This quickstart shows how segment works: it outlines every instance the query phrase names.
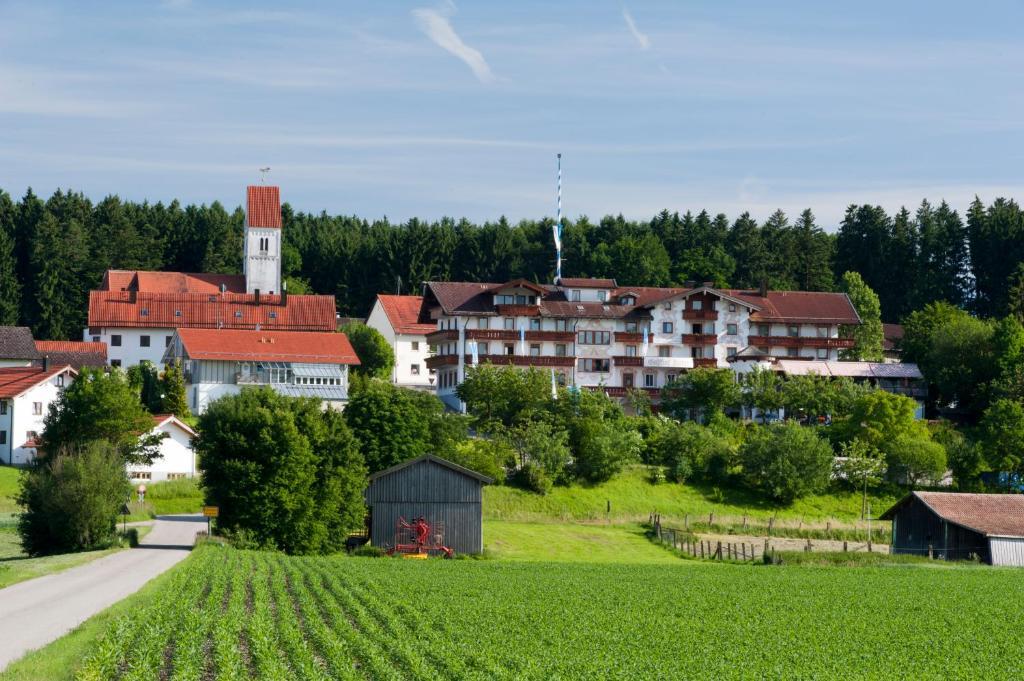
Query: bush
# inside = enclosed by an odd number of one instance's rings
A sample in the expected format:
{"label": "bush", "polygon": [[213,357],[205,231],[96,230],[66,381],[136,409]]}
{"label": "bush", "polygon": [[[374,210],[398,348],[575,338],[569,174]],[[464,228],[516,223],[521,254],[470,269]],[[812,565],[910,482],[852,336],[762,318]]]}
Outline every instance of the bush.
{"label": "bush", "polygon": [[200,459],[206,503],[221,507],[217,527],[243,539],[242,531],[251,532],[252,542],[259,547],[269,546],[292,554],[331,553],[342,550],[349,530],[363,527],[365,512],[362,496],[367,476],[358,445],[340,412],[322,409],[319,399],[285,397],[267,388],[243,390],[240,394],[215,400],[199,420],[199,435],[193,443]]}
{"label": "bush", "polygon": [[[616,427],[616,422],[596,419],[582,419],[574,425],[572,436],[573,470],[580,479],[592,483],[605,482],[621,471],[627,464],[638,460],[642,444],[640,436],[636,431]],[[620,419],[617,425],[625,425],[624,419]]]}
{"label": "bush", "polygon": [[550,491],[553,486],[553,482],[541,466],[533,462],[528,462],[515,473],[514,481],[518,486],[545,496]]}
{"label": "bush", "polygon": [[497,484],[505,481],[505,468],[515,456],[511,447],[500,439],[473,438],[457,444],[448,459],[454,463],[492,478]]}
{"label": "bush", "polygon": [[902,480],[913,487],[925,483],[938,481],[945,473],[947,464],[946,451],[940,444],[927,439],[903,436],[888,444],[885,451],[890,477]]}
{"label": "bush", "polygon": [[54,455],[38,459],[20,480],[19,502],[26,509],[19,519],[18,529],[25,552],[34,556],[99,548],[111,545],[116,541],[116,519],[131,490],[125,472],[123,455],[110,443],[99,441],[79,448],[64,448]]}
{"label": "bush", "polygon": [[820,438],[816,430],[789,423],[756,429],[741,448],[739,454],[743,469],[743,476],[749,486],[776,502],[788,504],[801,497],[823,490],[828,484],[832,468],[833,452],[829,444]]}
{"label": "bush", "polygon": [[381,558],[386,556],[384,549],[376,546],[368,545],[368,544],[359,547],[353,550],[349,555],[356,557]]}
{"label": "bush", "polygon": [[346,421],[360,443],[363,456],[370,473],[386,469],[403,461],[415,458],[434,451],[431,428],[433,419],[440,418],[444,406],[435,396],[397,387],[379,380],[368,380],[359,390],[352,395],[344,412]]}
{"label": "bush", "polygon": [[342,327],[341,331],[346,334],[361,363],[357,366],[352,370],[359,375],[390,380],[395,361],[394,351],[390,344],[379,331],[361,322],[351,322]]}
{"label": "bush", "polygon": [[733,460],[733,450],[728,440],[719,436],[710,428],[701,426],[693,422],[677,423],[671,422],[658,433],[649,445],[655,452],[657,458],[667,467],[666,474],[669,479],[678,482],[684,482],[695,476],[721,480],[726,476]]}

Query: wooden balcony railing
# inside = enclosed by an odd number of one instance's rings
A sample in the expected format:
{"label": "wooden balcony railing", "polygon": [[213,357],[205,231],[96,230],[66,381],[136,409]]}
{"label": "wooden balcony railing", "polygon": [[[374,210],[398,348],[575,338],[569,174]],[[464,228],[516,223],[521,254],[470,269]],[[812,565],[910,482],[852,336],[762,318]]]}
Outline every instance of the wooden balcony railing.
{"label": "wooden balcony railing", "polygon": [[513,304],[500,304],[495,307],[499,316],[511,317],[520,316],[539,316],[541,308],[537,305]]}
{"label": "wooden balcony railing", "polygon": [[[576,358],[572,356],[561,356],[543,355],[539,356],[521,355],[479,355],[479,364],[490,363],[496,365],[531,366],[544,367],[571,367],[575,365]],[[472,361],[471,355],[465,355],[465,361],[468,366]]]}
{"label": "wooden balcony railing", "polygon": [[616,366],[627,367],[640,367],[644,366],[644,358],[640,356],[613,356],[613,359]]}
{"label": "wooden balcony railing", "polygon": [[699,321],[703,320],[708,321],[714,321],[718,319],[718,311],[714,310],[698,310],[684,309],[682,316],[684,320],[694,320]]}
{"label": "wooden balcony railing", "polygon": [[716,334],[682,334],[682,343],[686,345],[699,346],[715,345],[718,341],[718,338]]}
{"label": "wooden balcony railing", "polygon": [[[619,332],[618,331],[614,332],[614,342],[629,343],[643,343],[643,333],[637,332]],[[648,338],[649,342],[653,342],[653,334],[649,333]]]}
{"label": "wooden balcony railing", "polygon": [[645,392],[650,396],[655,398],[660,396],[660,388],[634,387],[630,388],[626,387],[612,386],[594,386],[590,389],[599,390],[603,390],[609,397],[626,397],[629,390],[639,390]]}
{"label": "wooden balcony railing", "polygon": [[810,336],[772,336],[750,335],[748,339],[748,344],[763,347],[805,347],[839,349],[849,348],[853,347],[855,343],[854,339],[848,338],[829,338]]}
{"label": "wooden balcony railing", "polygon": [[444,330],[437,330],[426,335],[426,340],[429,345],[434,345],[443,342],[458,340],[459,336],[458,330],[454,329],[446,329]]}
{"label": "wooden balcony railing", "polygon": [[458,363],[458,355],[435,355],[426,358],[425,364],[428,369],[435,369],[446,366],[456,366]]}
{"label": "wooden balcony railing", "polygon": [[[493,340],[502,341],[519,341],[519,330],[506,330],[467,329],[465,333],[467,339],[487,341]],[[570,331],[534,331],[525,331],[525,337],[527,341],[547,341],[572,343],[575,339],[575,334]]]}
{"label": "wooden balcony railing", "polygon": [[718,363],[716,358],[694,358],[694,364],[695,368],[717,368]]}

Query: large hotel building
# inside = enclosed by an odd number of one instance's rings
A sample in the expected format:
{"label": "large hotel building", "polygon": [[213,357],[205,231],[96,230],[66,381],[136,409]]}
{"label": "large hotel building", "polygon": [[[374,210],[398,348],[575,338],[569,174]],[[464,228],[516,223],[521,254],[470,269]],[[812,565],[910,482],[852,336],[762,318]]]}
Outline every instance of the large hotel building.
{"label": "large hotel building", "polygon": [[539,285],[522,279],[503,283],[426,282],[419,320],[437,327],[426,339],[436,351],[426,365],[436,371],[438,396],[454,409],[462,408],[454,391],[474,362],[553,369],[560,383],[602,389],[614,396],[624,396],[629,388],[645,389],[653,395],[682,372],[697,367],[730,367],[741,372],[756,364],[792,360],[809,363],[806,370],[820,369],[826,376],[838,360],[840,350],[853,346],[853,339],[839,337],[840,325],[859,325],[860,319],[848,297],[842,293],[717,289],[710,283],[680,288],[623,287],[612,279],[562,278],[557,285]]}

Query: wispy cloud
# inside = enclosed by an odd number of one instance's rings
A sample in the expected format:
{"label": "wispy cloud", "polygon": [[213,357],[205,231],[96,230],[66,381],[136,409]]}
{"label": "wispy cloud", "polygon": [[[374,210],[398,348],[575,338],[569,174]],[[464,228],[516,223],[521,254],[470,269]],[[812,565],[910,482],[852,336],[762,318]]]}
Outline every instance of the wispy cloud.
{"label": "wispy cloud", "polygon": [[464,62],[481,82],[486,83],[494,81],[494,75],[480,51],[467,45],[455,31],[448,17],[440,11],[432,9],[421,8],[413,10],[413,15],[420,29],[437,45],[455,56]]}
{"label": "wispy cloud", "polygon": [[651,43],[649,37],[639,30],[631,14],[628,9],[624,7],[623,10],[623,17],[629,31],[636,40],[639,46],[642,50],[646,50],[650,48]]}

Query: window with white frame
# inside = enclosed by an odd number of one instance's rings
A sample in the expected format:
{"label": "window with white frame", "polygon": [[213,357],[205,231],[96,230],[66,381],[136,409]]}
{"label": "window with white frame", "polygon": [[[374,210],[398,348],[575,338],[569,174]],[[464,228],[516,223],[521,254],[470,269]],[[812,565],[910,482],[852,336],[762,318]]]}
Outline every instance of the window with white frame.
{"label": "window with white frame", "polygon": [[655,375],[647,372],[644,376],[644,381],[645,387],[650,388],[655,387]]}
{"label": "window with white frame", "polygon": [[828,338],[830,335],[830,327],[827,325],[818,325],[817,328],[817,336],[820,338]]}
{"label": "window with white frame", "polygon": [[555,344],[555,356],[563,357],[567,356],[567,348],[566,344]]}
{"label": "window with white frame", "polygon": [[577,334],[577,343],[583,345],[605,345],[610,344],[612,334],[608,331],[579,331]]}
{"label": "window with white frame", "polygon": [[581,358],[579,361],[579,370],[583,372],[595,372],[604,373],[610,371],[610,359],[592,358]]}
{"label": "window with white frame", "polygon": [[828,359],[829,355],[829,350],[826,348],[817,348],[817,355],[818,359]]}
{"label": "window with white frame", "polygon": [[728,307],[728,311],[731,312],[736,312],[737,308],[736,304],[734,303],[729,303]]}
{"label": "window with white frame", "polygon": [[799,337],[800,331],[799,325],[788,325],[787,330],[788,336],[793,337]]}
{"label": "window with white frame", "polygon": [[420,375],[420,365],[416,363],[412,363],[410,367],[410,371],[411,375],[417,376]]}
{"label": "window with white frame", "polygon": [[635,321],[626,321],[625,324],[625,332],[630,333],[638,333],[638,323]]}
{"label": "window with white frame", "polygon": [[530,318],[530,325],[529,330],[534,331],[541,331],[541,318]]}
{"label": "window with white frame", "polygon": [[673,322],[666,321],[662,323],[662,333],[669,334],[673,333],[674,327]]}
{"label": "window with white frame", "polygon": [[38,416],[43,414],[43,402],[32,402],[32,415]]}
{"label": "window with white frame", "polygon": [[565,332],[573,330],[570,324],[570,320],[564,319],[555,319],[555,331]]}
{"label": "window with white frame", "polygon": [[489,318],[485,317],[480,317],[477,321],[477,328],[480,329],[485,330],[489,328]]}
{"label": "window with white frame", "polygon": [[571,290],[571,298],[572,302],[581,302],[581,290]]}
{"label": "window with white frame", "polygon": [[627,357],[636,357],[638,353],[637,346],[633,345],[626,345],[625,348],[625,352]]}
{"label": "window with white frame", "polygon": [[737,348],[735,347],[728,347],[727,350],[727,357],[736,357],[737,353]]}
{"label": "window with white frame", "polygon": [[727,335],[737,335],[738,331],[737,330],[737,324],[731,323],[727,325]]}
{"label": "window with white frame", "polygon": [[671,357],[672,353],[672,346],[658,346],[658,353],[659,357]]}
{"label": "window with white frame", "polygon": [[510,317],[506,317],[508,318],[504,318],[503,325],[505,330],[515,330],[515,319]]}
{"label": "window with white frame", "polygon": [[488,342],[482,342],[478,344],[478,355],[488,355]]}
{"label": "window with white frame", "polygon": [[541,354],[541,344],[531,344],[529,347],[529,355],[532,357],[539,357]]}
{"label": "window with white frame", "polygon": [[64,387],[65,383],[65,374],[60,374],[55,377],[54,383],[56,387]]}

